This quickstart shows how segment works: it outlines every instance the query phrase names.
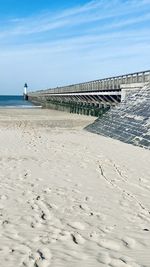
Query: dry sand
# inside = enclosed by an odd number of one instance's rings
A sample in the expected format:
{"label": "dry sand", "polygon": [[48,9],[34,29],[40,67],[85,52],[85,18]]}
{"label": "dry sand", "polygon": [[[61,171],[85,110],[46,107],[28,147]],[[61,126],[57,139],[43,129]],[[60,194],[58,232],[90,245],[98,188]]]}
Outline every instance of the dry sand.
{"label": "dry sand", "polygon": [[94,118],[47,110],[6,110],[0,109],[0,116],[0,267],[57,267],[61,266],[70,267],[106,266],[117,267],[150,267],[150,152],[146,150],[111,139],[89,133],[83,130],[84,126],[92,122]]}

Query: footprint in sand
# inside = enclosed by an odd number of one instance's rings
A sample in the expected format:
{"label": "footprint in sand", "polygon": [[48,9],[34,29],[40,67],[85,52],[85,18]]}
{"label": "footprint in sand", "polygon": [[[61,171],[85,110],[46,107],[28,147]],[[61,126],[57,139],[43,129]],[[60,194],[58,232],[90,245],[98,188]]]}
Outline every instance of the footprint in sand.
{"label": "footprint in sand", "polygon": [[49,267],[51,262],[52,255],[49,249],[45,247],[43,248],[38,249],[35,253],[30,254],[27,259],[24,260],[22,266],[29,267]]}
{"label": "footprint in sand", "polygon": [[52,216],[51,211],[50,213],[49,209],[46,204],[42,201],[40,196],[35,197],[37,198],[28,201],[28,202],[31,206],[32,210],[34,210],[35,214],[34,213],[32,224],[31,222],[31,227],[33,228],[42,226],[42,224],[46,222],[51,220]]}
{"label": "footprint in sand", "polygon": [[85,243],[85,239],[78,233],[72,233],[71,235],[74,243],[81,245],[83,245]]}
{"label": "footprint in sand", "polygon": [[85,211],[89,211],[90,209],[87,204],[83,204],[85,203],[81,204],[80,203],[79,208]]}
{"label": "footprint in sand", "polygon": [[121,250],[120,249],[120,247],[118,243],[112,240],[104,239],[103,239],[99,241],[99,246],[100,246],[107,249],[117,251]]}
{"label": "footprint in sand", "polygon": [[125,246],[129,248],[129,249],[133,249],[135,247],[136,243],[137,242],[133,239],[129,237],[124,237],[122,240]]}
{"label": "footprint in sand", "polygon": [[37,201],[37,204],[39,208],[41,211],[41,219],[44,220],[51,220],[51,216],[52,217],[50,212],[46,205],[43,201]]}
{"label": "footprint in sand", "polygon": [[40,249],[37,251],[37,256],[39,256],[39,257],[35,262],[35,266],[40,267],[48,267],[50,264],[52,256],[50,251],[48,250],[50,249],[44,248]]}

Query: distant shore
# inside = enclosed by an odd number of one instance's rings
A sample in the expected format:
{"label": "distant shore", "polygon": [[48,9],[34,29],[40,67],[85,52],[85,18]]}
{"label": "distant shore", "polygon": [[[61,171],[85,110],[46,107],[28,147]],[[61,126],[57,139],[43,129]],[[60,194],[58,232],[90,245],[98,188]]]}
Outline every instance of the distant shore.
{"label": "distant shore", "polygon": [[1,167],[0,178],[0,233],[1,237],[0,252],[1,267],[27,266],[52,267],[62,266],[66,267],[88,266],[97,267],[101,266],[132,267],[149,266],[150,258],[149,254],[150,248],[149,232],[150,212],[150,197],[149,193],[150,185],[150,155],[149,151],[105,137],[87,132],[83,129],[96,119],[92,117],[44,109],[4,109],[0,108],[0,163]]}

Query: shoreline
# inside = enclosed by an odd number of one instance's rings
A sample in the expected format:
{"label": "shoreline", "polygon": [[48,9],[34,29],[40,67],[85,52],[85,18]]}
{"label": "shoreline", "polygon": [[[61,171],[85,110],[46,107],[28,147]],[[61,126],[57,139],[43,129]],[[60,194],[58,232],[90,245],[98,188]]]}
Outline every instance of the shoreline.
{"label": "shoreline", "polygon": [[38,109],[43,107],[41,106],[36,106],[30,105],[32,106],[28,105],[29,106],[25,105],[16,106],[18,105],[14,106],[0,106],[0,109],[33,109],[37,108]]}
{"label": "shoreline", "polygon": [[0,163],[1,167],[0,180],[0,233],[1,237],[0,252],[1,267],[30,266],[55,267],[59,266],[76,267],[80,265],[84,267],[90,266],[141,267],[148,267],[150,260],[149,252],[150,248],[149,234],[150,210],[150,198],[149,194],[150,184],[150,154],[148,150],[137,147],[109,138],[87,132],[82,129],[97,118],[57,111],[40,109],[25,110],[15,109],[11,110],[0,109]]}

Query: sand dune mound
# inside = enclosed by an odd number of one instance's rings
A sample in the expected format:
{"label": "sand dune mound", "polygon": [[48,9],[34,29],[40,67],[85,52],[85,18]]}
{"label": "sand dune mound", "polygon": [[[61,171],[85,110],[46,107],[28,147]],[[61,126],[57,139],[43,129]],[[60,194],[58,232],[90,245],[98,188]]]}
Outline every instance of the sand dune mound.
{"label": "sand dune mound", "polygon": [[86,128],[88,131],[109,137],[128,143],[140,146],[146,148],[150,149],[150,84],[147,84],[141,89],[134,90],[129,92],[128,95],[124,101],[116,107],[113,108],[95,121],[95,122],[87,127]]}

